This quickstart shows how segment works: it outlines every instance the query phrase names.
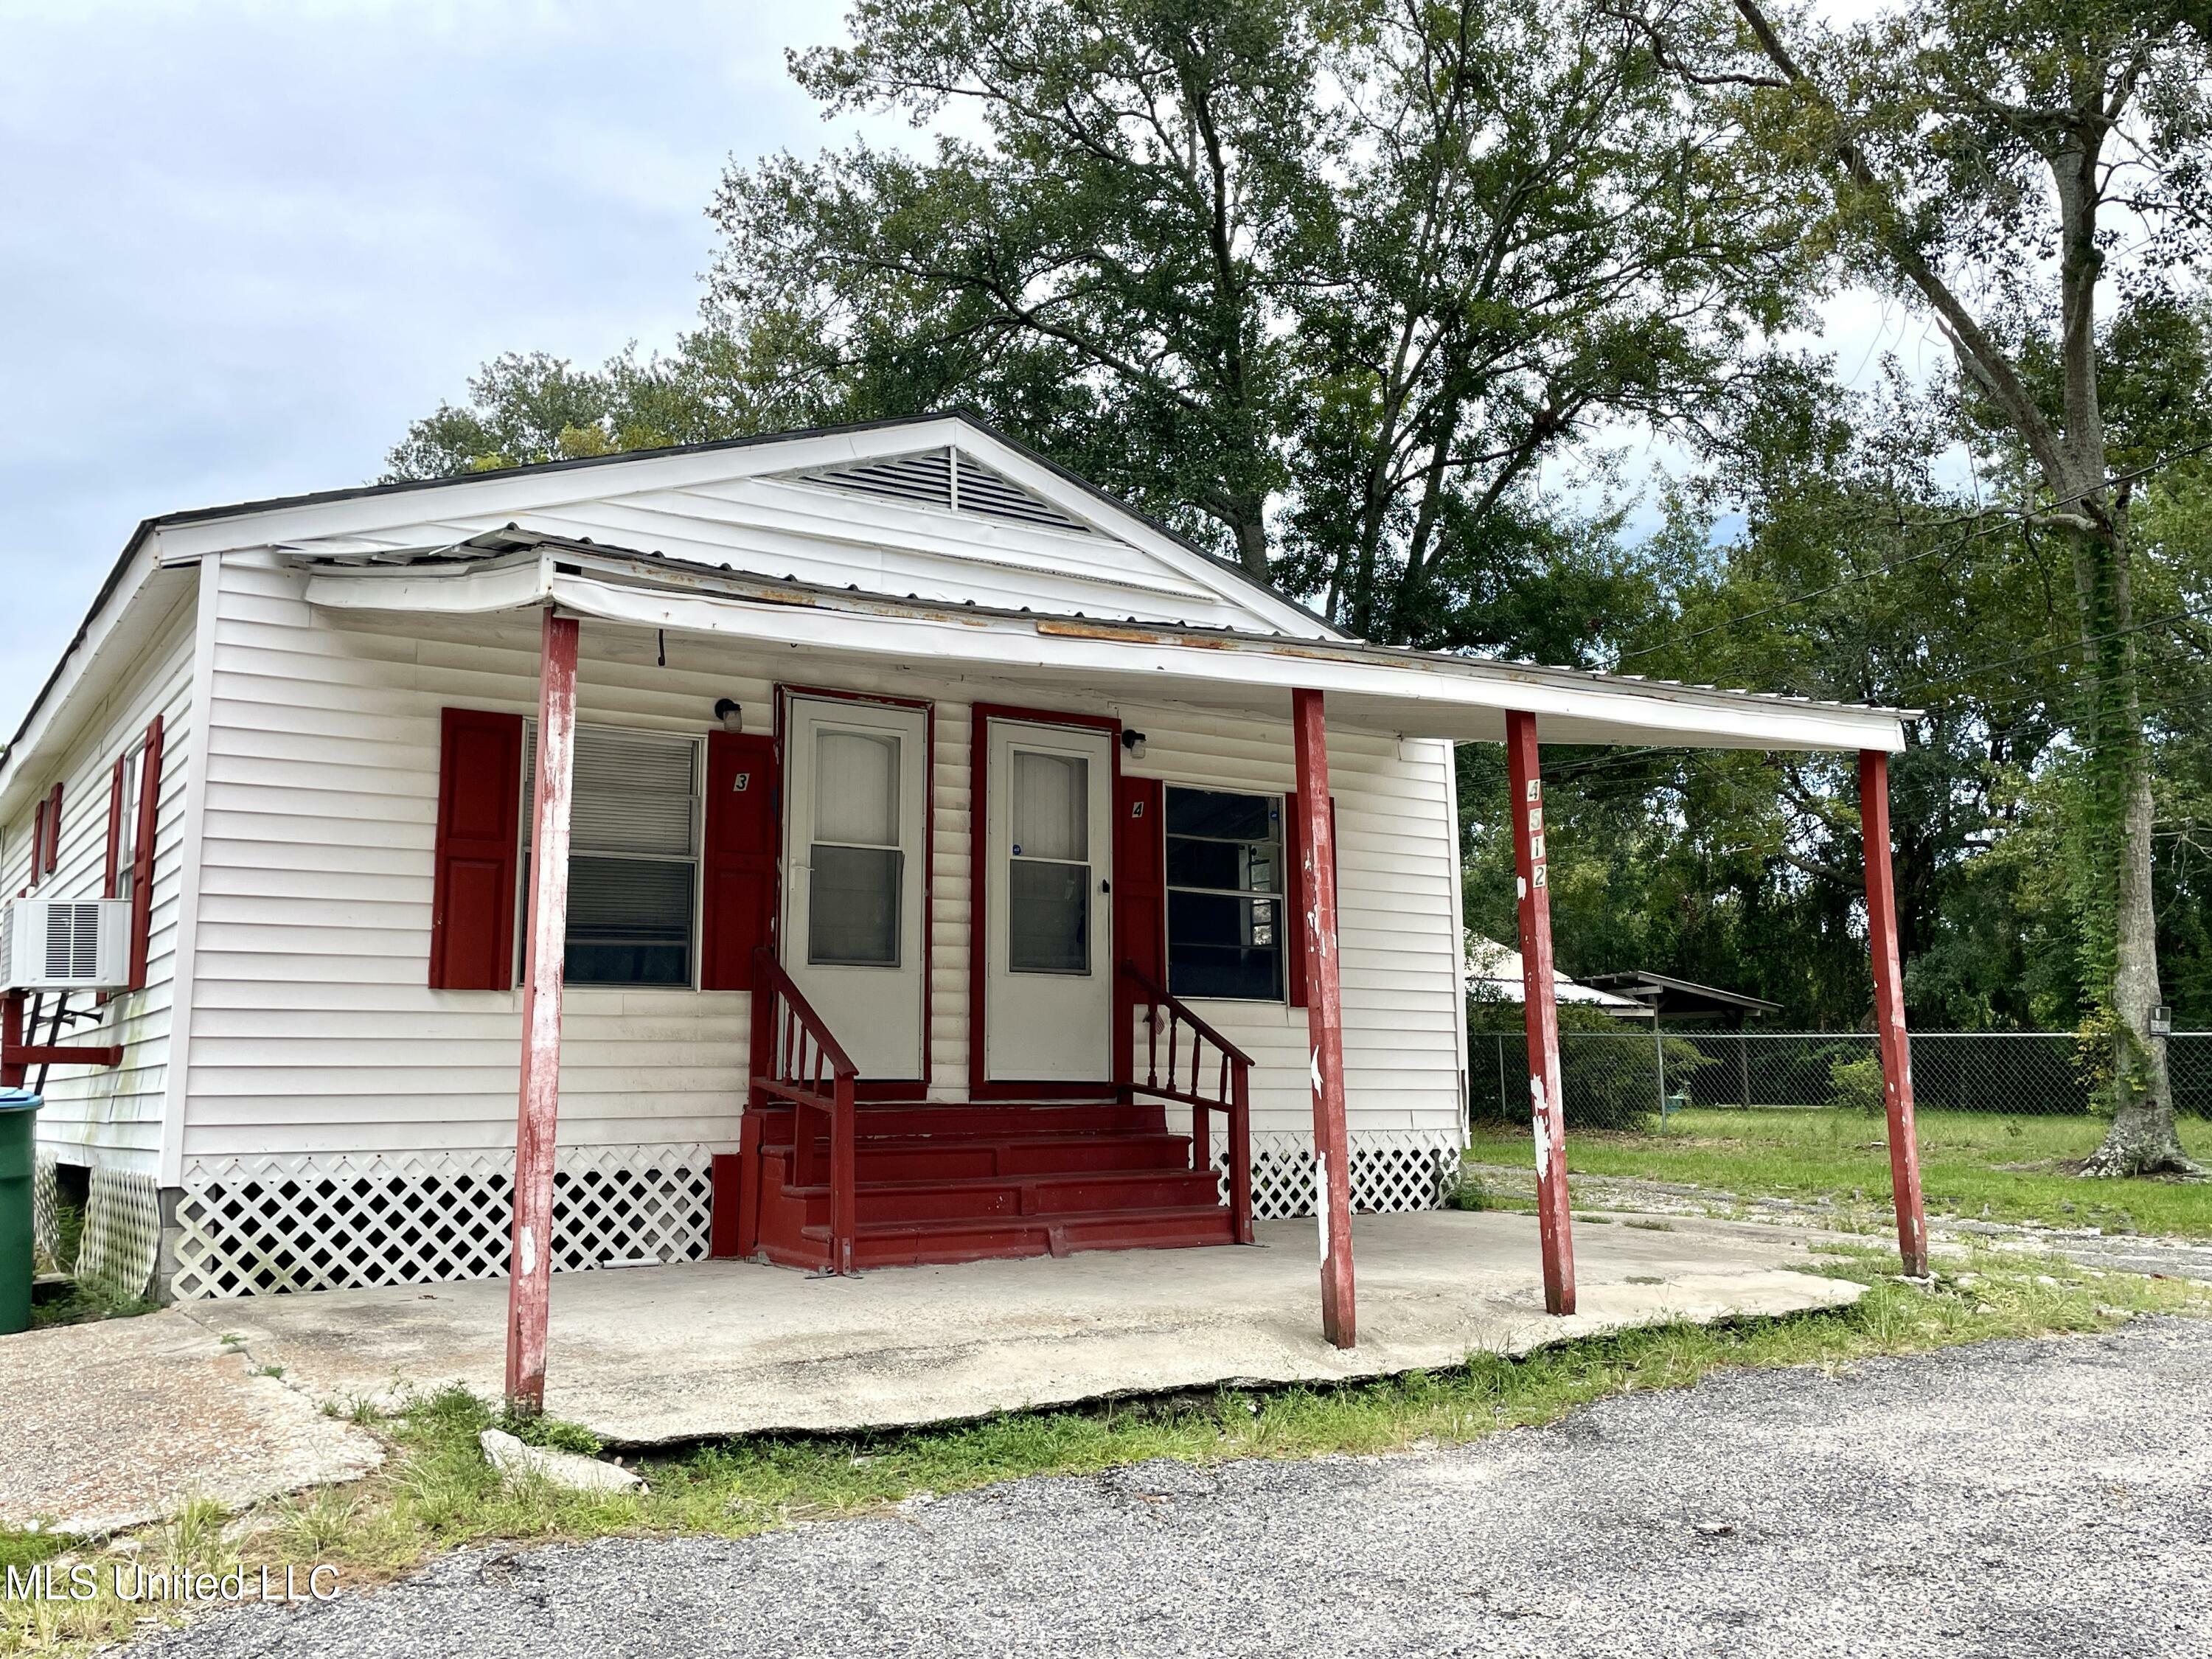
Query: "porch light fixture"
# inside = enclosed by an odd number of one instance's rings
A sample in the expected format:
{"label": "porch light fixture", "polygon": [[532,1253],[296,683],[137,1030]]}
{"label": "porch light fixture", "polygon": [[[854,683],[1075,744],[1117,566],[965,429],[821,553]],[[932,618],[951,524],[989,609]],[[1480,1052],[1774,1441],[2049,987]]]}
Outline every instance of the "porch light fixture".
{"label": "porch light fixture", "polygon": [[714,707],[714,714],[724,731],[733,735],[743,733],[743,722],[741,705],[734,699],[724,697],[718,700]]}
{"label": "porch light fixture", "polygon": [[1143,732],[1133,730],[1124,730],[1121,736],[1121,746],[1132,759],[1142,759],[1146,751],[1146,735]]}

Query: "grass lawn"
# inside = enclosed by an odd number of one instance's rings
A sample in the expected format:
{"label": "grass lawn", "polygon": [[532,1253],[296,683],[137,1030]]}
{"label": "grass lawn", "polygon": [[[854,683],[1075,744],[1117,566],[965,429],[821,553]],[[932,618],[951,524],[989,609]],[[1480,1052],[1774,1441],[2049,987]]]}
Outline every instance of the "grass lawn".
{"label": "grass lawn", "polygon": [[[2102,1136],[2103,1121],[2086,1117],[2011,1117],[1930,1110],[1917,1114],[1917,1127],[1924,1199],[1930,1213],[2182,1236],[2212,1237],[2212,1183],[2154,1180],[2083,1181],[2057,1167],[2087,1156]],[[1891,1190],[1883,1120],[1848,1109],[1695,1109],[1672,1115],[1663,1133],[1568,1131],[1569,1172],[1683,1182],[1748,1196],[1851,1199],[1888,1204]],[[1530,1158],[1527,1129],[1478,1124],[1469,1155],[1474,1161],[1518,1165]],[[2184,1145],[2193,1157],[2212,1161],[2212,1125],[2190,1119],[2181,1125]]]}
{"label": "grass lawn", "polygon": [[[726,1442],[642,1464],[648,1493],[587,1496],[501,1480],[482,1459],[476,1435],[492,1419],[487,1406],[455,1389],[422,1400],[397,1419],[368,1425],[392,1443],[387,1465],[363,1481],[271,1502],[234,1521],[211,1504],[195,1504],[171,1523],[106,1546],[0,1530],[0,1563],[88,1567],[101,1593],[87,1601],[0,1601],[0,1652],[82,1652],[177,1616],[112,1594],[117,1562],[219,1573],[259,1569],[335,1565],[344,1590],[374,1585],[450,1548],[497,1540],[538,1542],[609,1535],[744,1535],[812,1520],[880,1513],[901,1501],[1035,1474],[1080,1474],[1157,1457],[1193,1462],[1389,1452],[1474,1440],[1512,1427],[1550,1423],[1576,1407],[1611,1394],[1686,1386],[1724,1368],[1808,1364],[1826,1366],[1995,1338],[2110,1329],[2136,1312],[2212,1313],[2203,1291],[2182,1283],[2086,1270],[2058,1260],[1988,1251],[1923,1290],[1898,1282],[1887,1249],[1846,1246],[1808,1254],[1808,1267],[1869,1286],[1855,1306],[1771,1320],[1650,1328],[1559,1345],[1518,1359],[1478,1354],[1465,1367],[1342,1388],[1233,1390],[1158,1405],[1017,1413],[949,1428],[867,1437],[768,1437]],[[580,1450],[573,1426],[541,1425]]]}

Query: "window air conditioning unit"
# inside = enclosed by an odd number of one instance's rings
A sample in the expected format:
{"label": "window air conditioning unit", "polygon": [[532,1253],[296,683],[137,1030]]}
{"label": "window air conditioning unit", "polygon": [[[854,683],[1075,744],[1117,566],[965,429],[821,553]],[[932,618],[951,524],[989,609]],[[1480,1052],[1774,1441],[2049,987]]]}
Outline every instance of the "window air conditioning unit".
{"label": "window air conditioning unit", "polygon": [[0,989],[122,989],[129,983],[131,903],[128,899],[64,900],[26,896],[10,900],[0,912]]}

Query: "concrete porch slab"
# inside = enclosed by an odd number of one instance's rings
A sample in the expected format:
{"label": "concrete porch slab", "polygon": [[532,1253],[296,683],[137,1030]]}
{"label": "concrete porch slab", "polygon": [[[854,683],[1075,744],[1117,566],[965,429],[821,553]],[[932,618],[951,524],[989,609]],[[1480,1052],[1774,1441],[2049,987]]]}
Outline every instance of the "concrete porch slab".
{"label": "concrete porch slab", "polygon": [[[1547,1343],[1636,1324],[1787,1313],[1850,1304],[1861,1287],[1808,1273],[1808,1237],[1678,1220],[1673,1231],[1578,1224],[1579,1313],[1560,1320],[1542,1312],[1535,1219],[1522,1214],[1429,1212],[1358,1217],[1354,1229],[1360,1346],[1347,1353],[1328,1347],[1318,1332],[1318,1241],[1310,1220],[1261,1223],[1259,1247],[1147,1250],[878,1271],[842,1280],[750,1263],[710,1262],[554,1276],[546,1409],[622,1445],[646,1445],[772,1430],[842,1431],[911,1425],[1116,1395],[1246,1383],[1330,1382],[1459,1364],[1475,1349],[1517,1353]],[[275,1364],[313,1400],[380,1399],[457,1382],[485,1396],[501,1389],[506,1284],[483,1281],[427,1287],[343,1291],[190,1306],[207,1326],[241,1336],[256,1364]]]}
{"label": "concrete porch slab", "polygon": [[97,1534],[170,1516],[197,1497],[233,1508],[297,1488],[356,1479],[376,1467],[384,1453],[375,1436],[324,1416],[314,1401],[273,1377],[255,1373],[243,1355],[220,1340],[220,1310],[204,1309],[199,1320],[176,1311],[0,1336],[0,1527],[41,1526],[74,1534]]}

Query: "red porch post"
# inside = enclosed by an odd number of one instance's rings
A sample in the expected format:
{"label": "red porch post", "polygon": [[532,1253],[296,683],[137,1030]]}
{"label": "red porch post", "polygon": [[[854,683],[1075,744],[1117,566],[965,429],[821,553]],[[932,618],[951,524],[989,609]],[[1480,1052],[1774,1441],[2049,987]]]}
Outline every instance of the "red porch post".
{"label": "red porch post", "polygon": [[1351,1237],[1348,1138],[1344,1085],[1334,853],[1322,694],[1301,688],[1292,693],[1297,793],[1307,910],[1303,923],[1316,1163],[1316,1201],[1320,1242],[1323,1334],[1340,1350],[1356,1346],[1357,1328]]}
{"label": "red porch post", "polygon": [[1541,794],[1535,717],[1514,710],[1506,714],[1510,811],[1514,827],[1519,939],[1524,972],[1524,1001],[1543,1272],[1547,1312],[1565,1316],[1575,1312],[1576,1293],[1564,1139],[1564,1119]]}
{"label": "red porch post", "polygon": [[[25,996],[21,991],[9,991],[0,1000],[0,1054],[19,1050],[25,1042],[24,1021]],[[0,1062],[0,1087],[21,1088],[27,1078],[27,1065],[19,1061],[13,1063]]]}
{"label": "red porch post", "polygon": [[507,1345],[506,1395],[511,1407],[534,1413],[543,1408],[548,1319],[573,764],[575,722],[579,623],[547,608],[543,618],[535,804],[526,937]]}
{"label": "red porch post", "polygon": [[1927,1273],[1927,1250],[1923,1203],[1917,1156],[1909,1045],[1903,1000],[1892,859],[1887,753],[1868,749],[1860,753],[1861,801],[1871,957],[1875,986],[1875,1018],[1880,1042],[1897,1229],[1904,1272],[1917,1278]]}

